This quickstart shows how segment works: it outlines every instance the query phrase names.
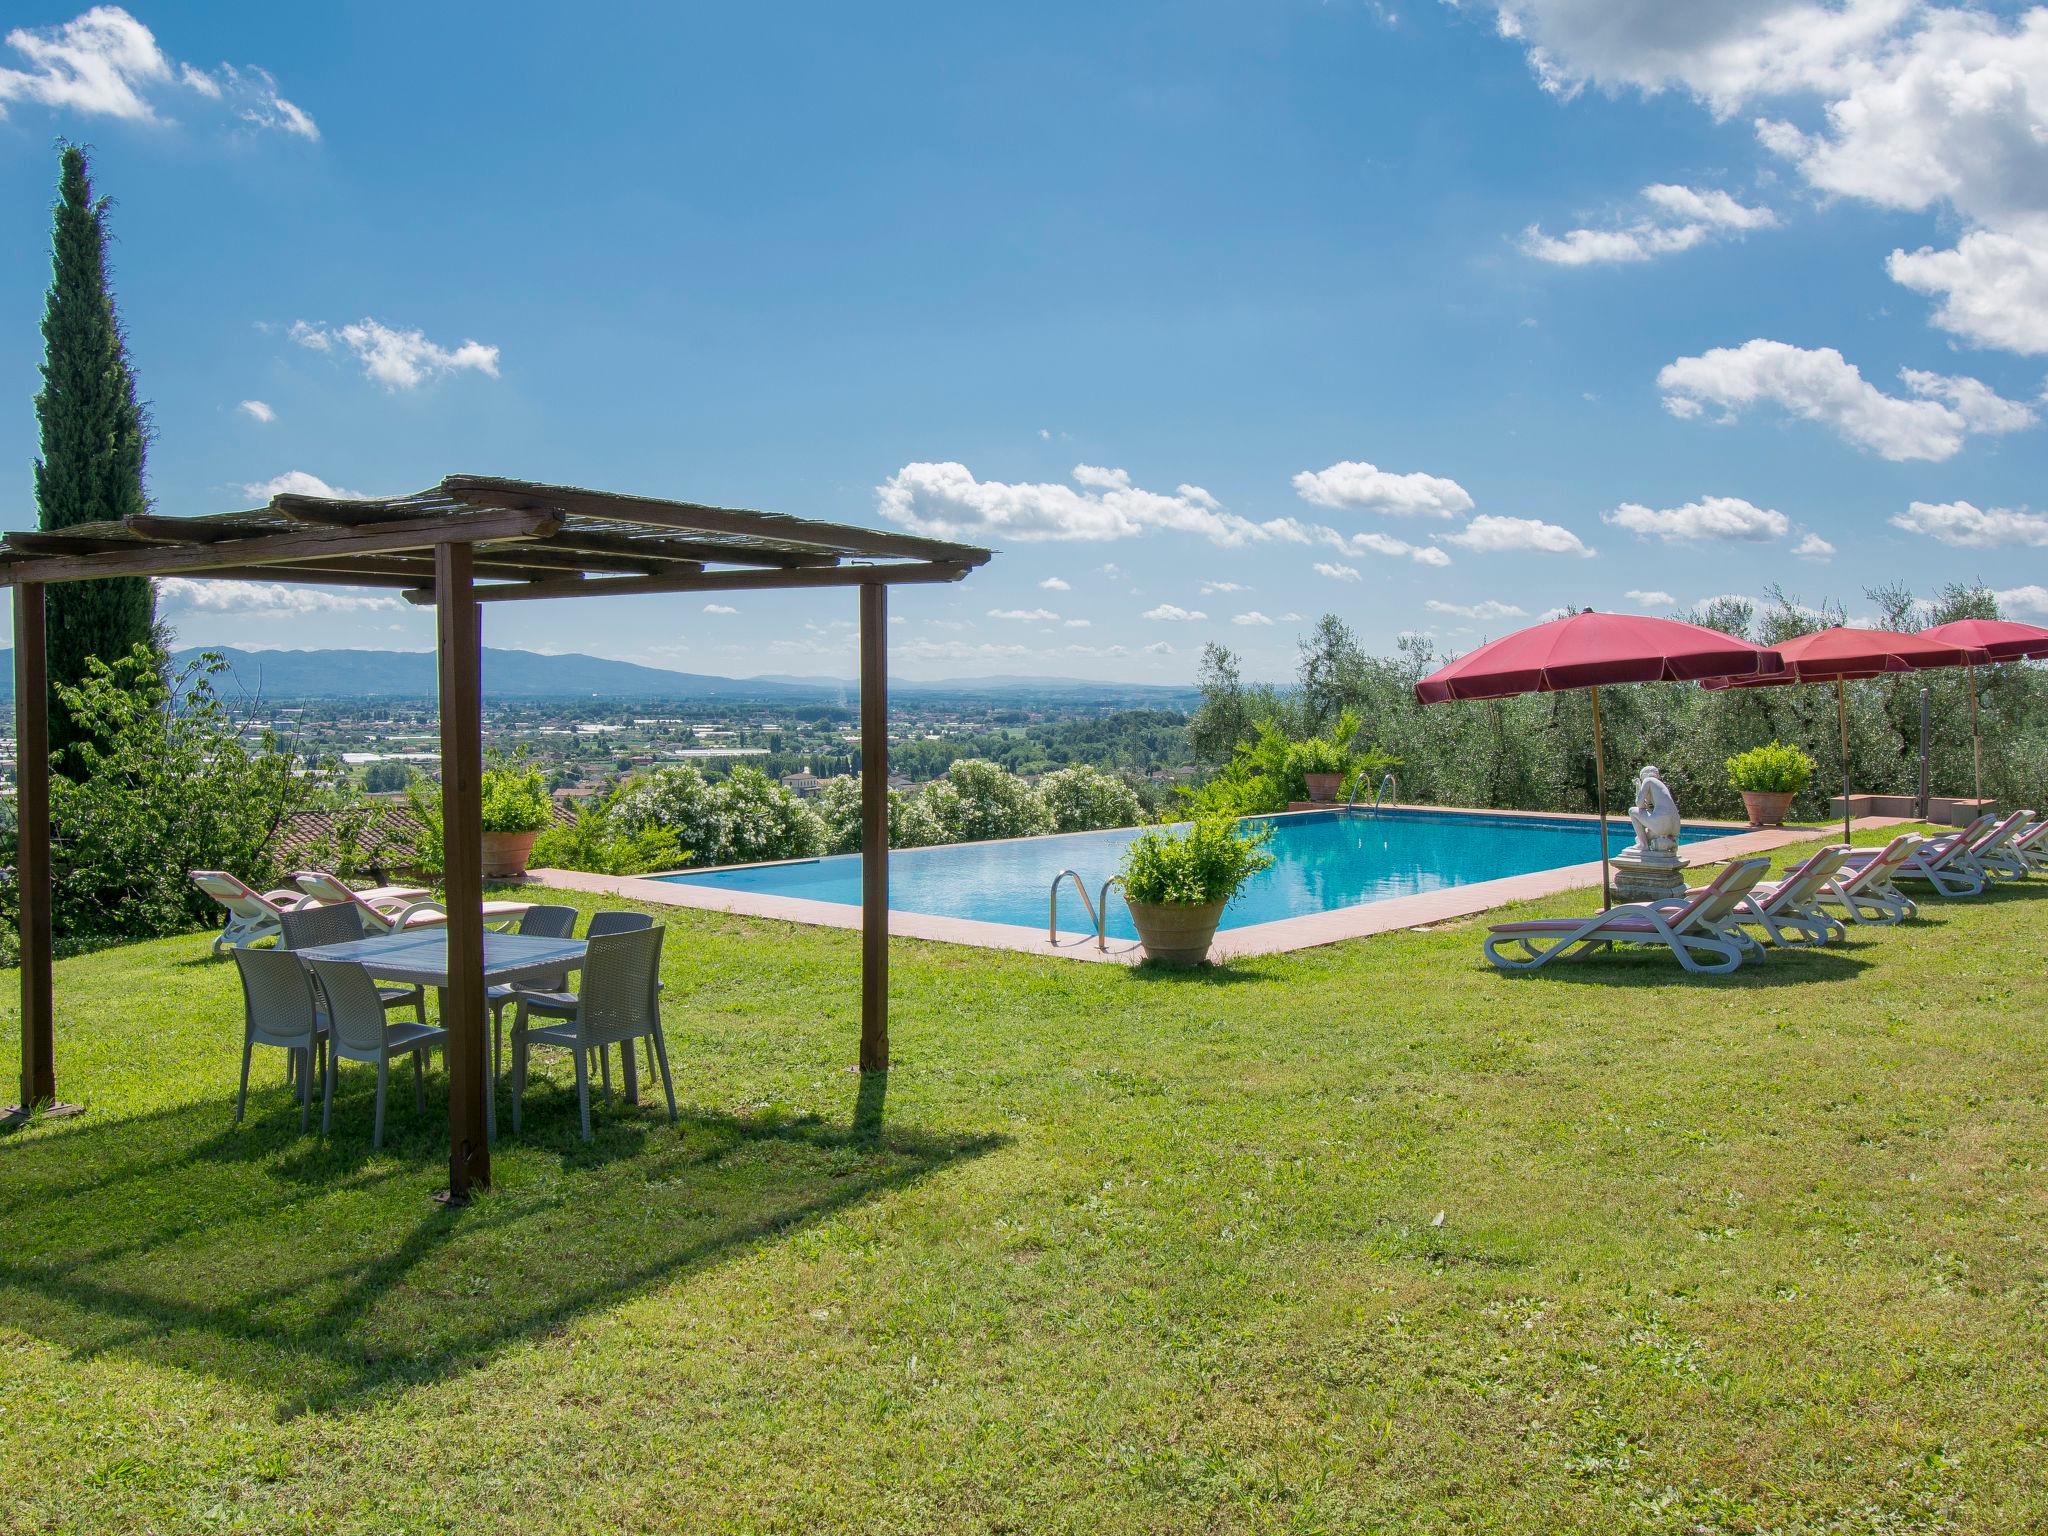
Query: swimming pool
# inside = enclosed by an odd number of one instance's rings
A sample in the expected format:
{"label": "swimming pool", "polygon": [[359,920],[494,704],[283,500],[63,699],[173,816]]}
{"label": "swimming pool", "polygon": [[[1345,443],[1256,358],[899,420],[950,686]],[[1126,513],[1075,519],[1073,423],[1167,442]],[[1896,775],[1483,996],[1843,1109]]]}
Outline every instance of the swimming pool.
{"label": "swimming pool", "polygon": [[[1273,866],[1251,879],[1223,913],[1222,928],[1238,928],[1599,859],[1598,823],[1575,818],[1401,810],[1372,813],[1337,810],[1271,817]],[[890,907],[897,911],[1045,929],[1049,886],[1061,869],[1079,872],[1092,898],[1103,881],[1115,873],[1136,828],[893,851],[889,863]],[[656,877],[665,883],[858,907],[861,897],[861,857],[843,856]],[[1061,931],[1089,933],[1081,904],[1068,885],[1061,894]],[[1112,894],[1108,930],[1110,937],[1136,938],[1126,907]],[[1727,827],[1685,827],[1682,843],[1725,835]],[[1633,839],[1626,819],[1609,825],[1615,852]]]}

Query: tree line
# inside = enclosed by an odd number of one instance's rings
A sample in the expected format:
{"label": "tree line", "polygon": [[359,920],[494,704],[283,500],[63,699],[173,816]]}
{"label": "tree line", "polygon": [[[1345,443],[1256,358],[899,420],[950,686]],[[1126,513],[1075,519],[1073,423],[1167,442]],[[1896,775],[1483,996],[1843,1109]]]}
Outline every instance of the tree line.
{"label": "tree line", "polygon": [[[1268,721],[1296,739],[1323,731],[1348,709],[1362,720],[1359,743],[1394,758],[1404,801],[1530,810],[1593,811],[1597,797],[1589,696],[1582,690],[1422,707],[1413,686],[1450,658],[1425,637],[1404,635],[1390,654],[1370,655],[1340,617],[1327,614],[1301,643],[1293,686],[1246,682],[1236,655],[1218,643],[1205,648],[1197,681],[1203,698],[1188,726],[1191,752],[1200,763],[1221,766]],[[1601,700],[1611,793],[1644,764],[1656,764],[1688,816],[1733,819],[1743,811],[1723,765],[1734,753],[1775,740],[1801,746],[1821,768],[1793,805],[1797,819],[1823,820],[1843,778],[1834,688],[1804,685],[1713,691],[1691,684],[1643,684],[1602,689]],[[1931,793],[1967,796],[1973,791],[1970,675],[1956,667],[1848,683],[1849,772],[1855,793],[1914,794],[1919,784],[1920,693],[1929,695]],[[2048,803],[2048,667],[2009,662],[1973,671],[1983,748],[1983,793],[2008,807]],[[1760,604],[1728,597],[1678,617],[1765,645],[1847,622],[1839,602],[1807,607],[1774,587]],[[1868,590],[1878,626],[1906,632],[1963,618],[2001,618],[1994,595],[1982,586],[1946,585],[1922,600],[1902,583]]]}

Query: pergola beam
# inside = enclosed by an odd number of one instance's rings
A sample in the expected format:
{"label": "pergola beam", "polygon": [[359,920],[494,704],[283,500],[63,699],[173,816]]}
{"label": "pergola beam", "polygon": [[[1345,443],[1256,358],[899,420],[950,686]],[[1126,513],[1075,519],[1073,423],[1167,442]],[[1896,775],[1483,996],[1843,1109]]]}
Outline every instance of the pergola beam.
{"label": "pergola beam", "polygon": [[636,536],[569,526],[549,542],[554,549],[588,551],[645,559],[717,562],[787,568],[835,564],[837,556],[820,550],[782,549],[735,543]]}
{"label": "pergola beam", "polygon": [[209,567],[280,563],[434,548],[442,544],[547,536],[558,529],[559,518],[547,512],[502,510],[438,518],[423,518],[359,528],[317,528],[193,545],[143,544],[94,552],[31,558],[0,567],[0,584],[58,583],[122,576],[204,573]]}
{"label": "pergola beam", "polygon": [[[968,565],[936,562],[903,562],[890,564],[832,566],[789,570],[709,570],[695,576],[623,577],[574,582],[543,581],[478,589],[477,600],[485,602],[567,597],[623,596],[677,593],[755,590],[813,589],[851,586],[944,583],[963,579],[972,568]],[[432,592],[407,592],[408,600],[423,605],[433,602]]]}
{"label": "pergola beam", "polygon": [[472,476],[451,476],[442,480],[440,490],[452,499],[473,506],[548,507],[583,516],[618,519],[687,532],[732,534],[808,546],[830,553],[891,558],[913,558],[976,565],[988,559],[988,552],[946,541],[814,521],[786,515],[587,491],[564,487],[536,487]]}

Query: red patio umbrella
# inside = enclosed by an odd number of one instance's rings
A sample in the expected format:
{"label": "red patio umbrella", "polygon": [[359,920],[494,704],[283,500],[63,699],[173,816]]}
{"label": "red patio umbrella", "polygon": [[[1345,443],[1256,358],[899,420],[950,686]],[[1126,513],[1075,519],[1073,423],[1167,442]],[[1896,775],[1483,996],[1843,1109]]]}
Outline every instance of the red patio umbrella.
{"label": "red patio umbrella", "polygon": [[1602,857],[1603,906],[1609,902],[1607,803],[1599,694],[1600,686],[1623,683],[1699,681],[1774,673],[1778,667],[1777,654],[1716,630],[1666,619],[1595,612],[1590,609],[1521,630],[1475,649],[1415,684],[1415,694],[1423,705],[1454,700],[1496,699],[1530,693],[1588,688],[1591,698]]}
{"label": "red patio umbrella", "polygon": [[[2048,657],[2048,629],[2015,621],[1967,619],[1932,627],[1918,632],[1922,638],[1983,653],[1985,659],[1991,663]],[[1981,748],[1973,662],[1966,663],[1973,743],[1974,796],[1982,801]]]}
{"label": "red patio umbrella", "polygon": [[1750,679],[1708,679],[1704,685],[1710,688],[1767,686],[1781,684],[1833,682],[1836,686],[1842,762],[1845,842],[1850,837],[1850,777],[1845,681],[1908,671],[1962,665],[1982,659],[1981,652],[1908,633],[1840,626],[1782,641],[1776,648],[1785,669],[1777,675]]}

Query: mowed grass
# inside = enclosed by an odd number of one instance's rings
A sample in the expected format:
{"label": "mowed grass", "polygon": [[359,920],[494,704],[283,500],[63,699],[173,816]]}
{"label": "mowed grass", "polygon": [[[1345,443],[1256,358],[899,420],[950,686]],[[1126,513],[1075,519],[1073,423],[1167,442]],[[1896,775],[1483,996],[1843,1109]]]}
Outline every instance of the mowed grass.
{"label": "mowed grass", "polygon": [[[429,1201],[446,1176],[437,1080],[424,1118],[397,1092],[386,1150],[370,1153],[368,1075],[348,1071],[333,1137],[301,1136],[276,1053],[260,1056],[249,1121],[231,1125],[240,1022],[233,968],[188,937],[60,963],[60,1080],[91,1112],[0,1144],[0,1531],[2015,1532],[2048,1528],[2048,1107],[2043,1103],[2048,881],[2037,881],[1714,980],[1647,956],[1503,977],[1481,963],[1475,924],[1398,934],[1183,977],[905,942],[894,946],[894,1069],[883,1086],[855,1075],[857,935],[668,910],[666,1013],[683,1123],[616,1104],[582,1148],[565,1067],[530,1092],[526,1135],[498,1144],[495,1189],[459,1214]],[[15,1072],[11,975],[0,1069]],[[1542,909],[1588,911],[1584,892]]]}

